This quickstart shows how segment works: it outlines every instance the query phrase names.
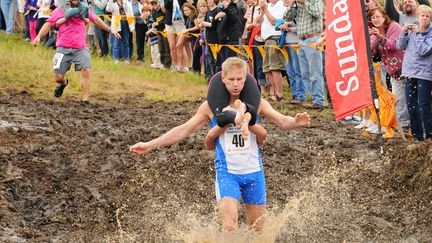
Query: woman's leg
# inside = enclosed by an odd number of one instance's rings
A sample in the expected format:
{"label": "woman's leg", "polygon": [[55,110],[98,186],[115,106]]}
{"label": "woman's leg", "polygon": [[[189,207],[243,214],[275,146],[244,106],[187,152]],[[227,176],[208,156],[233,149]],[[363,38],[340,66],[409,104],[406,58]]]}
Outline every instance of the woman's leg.
{"label": "woman's leg", "polygon": [[167,38],[168,40],[171,57],[171,66],[173,67],[177,67],[178,64],[177,59],[177,48],[176,50],[177,37],[174,31],[168,31],[167,34]]}
{"label": "woman's leg", "polygon": [[186,35],[180,35],[177,41],[176,45],[177,61],[177,65],[178,69],[180,72],[184,72],[185,62],[184,52],[185,46],[186,44],[189,40]]}

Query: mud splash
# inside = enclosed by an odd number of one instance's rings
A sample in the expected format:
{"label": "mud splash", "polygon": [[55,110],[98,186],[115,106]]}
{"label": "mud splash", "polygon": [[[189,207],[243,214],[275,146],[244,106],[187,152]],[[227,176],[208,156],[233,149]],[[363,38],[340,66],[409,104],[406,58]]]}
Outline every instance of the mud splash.
{"label": "mud splash", "polygon": [[[215,209],[214,184],[214,168],[211,154],[204,150],[203,139],[207,130],[199,132],[179,144],[155,151],[145,156],[134,156],[128,153],[127,148],[136,142],[152,139],[189,118],[198,106],[199,102],[148,104],[142,107],[135,107],[134,97],[129,97],[116,104],[101,104],[85,108],[75,101],[67,100],[60,102],[36,100],[25,94],[1,93],[0,98],[0,241],[25,242],[280,242],[307,241],[337,242],[348,241],[393,241],[430,242],[432,233],[432,145],[428,143],[403,142],[398,140],[387,141],[382,154],[374,142],[364,138],[350,126],[315,118],[310,128],[283,133],[270,124],[264,123],[270,134],[262,150],[264,166],[267,179],[268,207],[267,225],[262,235],[257,235],[245,226],[244,208],[240,208],[240,230],[234,235],[221,235]],[[284,103],[293,113],[297,108]]]}

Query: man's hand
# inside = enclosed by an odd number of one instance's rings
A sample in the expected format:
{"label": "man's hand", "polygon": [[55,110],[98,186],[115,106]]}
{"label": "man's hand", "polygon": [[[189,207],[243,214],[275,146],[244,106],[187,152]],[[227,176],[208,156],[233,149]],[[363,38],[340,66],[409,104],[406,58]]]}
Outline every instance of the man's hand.
{"label": "man's hand", "polygon": [[323,47],[324,41],[325,43],[326,37],[324,36],[320,37],[315,43],[315,49],[318,50],[322,49]]}
{"label": "man's hand", "polygon": [[226,15],[225,12],[221,12],[217,13],[217,15],[215,17],[216,20],[220,20],[221,19]]}
{"label": "man's hand", "polygon": [[138,143],[134,145],[129,148],[129,151],[135,154],[145,154],[151,151],[152,149],[148,143],[138,142],[140,143]]}
{"label": "man's hand", "polygon": [[283,32],[287,31],[288,33],[289,29],[289,24],[290,23],[286,22],[284,24],[279,27],[282,32]]}
{"label": "man's hand", "polygon": [[378,28],[374,27],[370,27],[372,28],[369,28],[369,33],[372,33],[370,34],[377,36],[375,37],[381,38],[383,36],[380,32]]}
{"label": "man's hand", "polygon": [[204,142],[205,146],[205,149],[208,150],[214,150],[215,148],[215,140],[211,138],[207,135],[205,138]]}
{"label": "man's hand", "polygon": [[301,113],[297,113],[294,118],[295,120],[296,126],[300,127],[301,126],[311,125],[310,124],[310,116],[306,113],[308,112],[305,112]]}
{"label": "man's hand", "polygon": [[35,47],[37,47],[40,42],[40,36],[39,35],[35,37],[35,39],[30,43]]}
{"label": "man's hand", "polygon": [[259,5],[262,11],[263,14],[264,10],[268,8],[268,4],[266,0],[262,0],[260,4]]}
{"label": "man's hand", "polygon": [[116,39],[121,39],[121,35],[116,31],[112,29],[111,28],[110,33],[113,34]]}

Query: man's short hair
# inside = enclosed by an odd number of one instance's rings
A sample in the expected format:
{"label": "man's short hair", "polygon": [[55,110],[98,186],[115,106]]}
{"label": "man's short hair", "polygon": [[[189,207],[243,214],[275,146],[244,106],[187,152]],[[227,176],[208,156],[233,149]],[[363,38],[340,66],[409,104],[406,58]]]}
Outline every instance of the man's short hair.
{"label": "man's short hair", "polygon": [[432,17],[432,8],[426,5],[421,5],[417,8],[416,13],[418,17],[421,13],[424,13],[429,14],[430,17]]}
{"label": "man's short hair", "polygon": [[247,66],[245,61],[237,57],[229,57],[231,58],[227,58],[222,64],[222,75],[227,75],[228,71],[230,71],[234,69],[237,69],[244,70],[246,76],[247,70]]}

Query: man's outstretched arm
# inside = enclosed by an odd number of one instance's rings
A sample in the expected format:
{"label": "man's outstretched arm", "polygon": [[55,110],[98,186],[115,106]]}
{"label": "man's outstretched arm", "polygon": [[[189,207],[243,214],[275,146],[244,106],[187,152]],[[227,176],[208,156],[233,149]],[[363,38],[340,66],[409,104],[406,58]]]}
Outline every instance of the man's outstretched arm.
{"label": "man's outstretched arm", "polygon": [[154,149],[174,144],[182,140],[187,137],[194,132],[200,130],[209,120],[209,112],[211,115],[211,111],[206,101],[199,108],[197,112],[193,117],[183,124],[173,128],[161,136],[148,142],[140,142],[134,145],[129,148],[130,152],[137,154],[144,154],[149,152]]}
{"label": "man's outstretched arm", "polygon": [[310,124],[310,119],[309,115],[305,112],[296,114],[295,117],[287,116],[284,115],[273,109],[270,104],[266,100],[262,99],[261,102],[259,112],[261,115],[279,127],[283,130],[289,130],[297,128],[297,127],[306,126]]}
{"label": "man's outstretched arm", "polygon": [[35,47],[40,43],[40,39],[46,35],[52,28],[51,24],[49,23],[45,23],[42,27],[35,39],[32,41],[32,45]]}

